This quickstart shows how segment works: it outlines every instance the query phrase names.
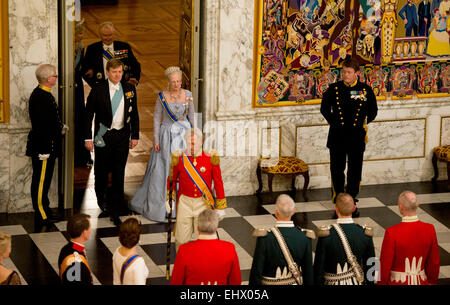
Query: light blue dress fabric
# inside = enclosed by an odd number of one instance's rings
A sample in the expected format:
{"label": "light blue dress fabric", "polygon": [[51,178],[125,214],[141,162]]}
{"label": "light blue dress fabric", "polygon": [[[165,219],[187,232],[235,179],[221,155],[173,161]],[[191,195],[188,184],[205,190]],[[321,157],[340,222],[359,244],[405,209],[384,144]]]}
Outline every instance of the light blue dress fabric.
{"label": "light blue dress fabric", "polygon": [[[194,125],[194,109],[191,92],[185,89],[186,97],[186,101],[170,103],[167,104],[171,111],[178,119],[179,124],[175,122],[168,116],[166,111],[162,106],[159,96],[156,101],[154,115],[154,143],[159,143],[161,151],[157,152],[153,149],[150,156],[143,182],[130,203],[130,209],[135,212],[140,214],[146,218],[153,221],[162,222],[166,219],[166,214],[165,204],[167,192],[167,178],[169,174],[171,159],[171,153],[176,150],[184,150],[186,146],[184,135],[187,129]],[[175,217],[175,209],[173,209],[172,217]],[[186,128],[182,127],[180,124],[184,125]]]}

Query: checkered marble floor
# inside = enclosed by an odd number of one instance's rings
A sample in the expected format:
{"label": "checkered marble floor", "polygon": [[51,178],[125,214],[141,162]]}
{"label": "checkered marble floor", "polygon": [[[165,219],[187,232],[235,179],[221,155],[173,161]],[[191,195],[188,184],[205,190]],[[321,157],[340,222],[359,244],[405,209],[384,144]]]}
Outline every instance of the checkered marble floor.
{"label": "checkered marble floor", "polygon": [[[58,284],[58,270],[57,261],[60,249],[67,243],[68,237],[66,230],[67,221],[61,221],[42,231],[37,231],[32,224],[32,213],[0,215],[0,231],[13,234],[13,250],[10,257],[5,262],[6,266],[17,271],[20,275],[23,284]],[[241,268],[243,284],[247,284],[256,240],[252,235],[254,228],[270,228],[275,222],[273,202],[277,194],[266,194],[261,197],[251,196],[229,197],[225,218],[220,223],[218,232],[221,239],[235,244]],[[120,246],[118,239],[118,230],[108,218],[99,218],[99,209],[90,205],[83,212],[91,215],[92,230],[91,238],[86,245],[88,259],[94,275],[94,283],[98,285],[112,285],[112,256],[116,248]],[[365,224],[374,228],[374,242],[376,255],[379,257],[385,229],[399,222],[401,218],[395,202],[398,194],[408,186],[398,185],[398,191],[390,190],[391,196],[376,191],[380,186],[371,191],[369,187],[361,192],[358,207],[361,216],[354,221],[360,224]],[[418,194],[421,205],[418,211],[419,220],[435,225],[439,245],[441,265],[439,284],[450,284],[450,192]],[[150,221],[136,214],[142,223],[142,234],[137,252],[143,257],[149,269],[148,285],[166,285],[165,273],[167,234],[167,224]],[[296,208],[295,223],[301,227],[316,230],[319,226],[334,223],[332,218],[334,206],[327,198],[329,190],[309,190],[311,201],[302,203],[301,193],[296,195]],[[175,258],[175,248],[172,242],[171,269]],[[314,251],[317,240],[313,244]]]}

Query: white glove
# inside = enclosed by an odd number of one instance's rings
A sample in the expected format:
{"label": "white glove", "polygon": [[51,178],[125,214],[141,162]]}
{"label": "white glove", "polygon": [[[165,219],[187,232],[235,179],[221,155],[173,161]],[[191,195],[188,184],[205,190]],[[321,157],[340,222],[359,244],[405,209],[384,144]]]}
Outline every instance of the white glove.
{"label": "white glove", "polygon": [[50,156],[50,154],[39,154],[38,157],[39,155],[39,160],[44,161],[42,160],[47,160]]}
{"label": "white glove", "polygon": [[215,210],[219,218],[219,222],[220,221],[225,217],[225,210],[223,209],[217,209]]}
{"label": "white glove", "polygon": [[166,210],[169,215],[170,213],[170,209],[171,211],[170,206],[169,200],[166,200],[165,203]]}
{"label": "white glove", "polygon": [[62,135],[67,134],[65,133],[69,130],[69,126],[65,124],[64,124],[62,129],[61,132]]}

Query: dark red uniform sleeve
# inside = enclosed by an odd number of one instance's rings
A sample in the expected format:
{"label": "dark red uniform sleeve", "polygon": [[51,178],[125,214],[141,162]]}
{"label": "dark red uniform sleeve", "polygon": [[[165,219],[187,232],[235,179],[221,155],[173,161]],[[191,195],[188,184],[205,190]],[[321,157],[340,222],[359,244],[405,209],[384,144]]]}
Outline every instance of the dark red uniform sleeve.
{"label": "dark red uniform sleeve", "polygon": [[233,246],[231,255],[232,257],[232,269],[229,276],[228,283],[230,285],[241,285],[241,272],[238,257],[233,244]]}
{"label": "dark red uniform sleeve", "polygon": [[170,282],[170,285],[182,285],[184,284],[185,272],[186,263],[183,254],[183,245],[181,245],[178,252],[177,252]]}
{"label": "dark red uniform sleeve", "polygon": [[389,228],[385,232],[380,255],[380,281],[376,283],[379,285],[387,285],[389,281],[390,275],[391,270],[394,257],[394,240],[391,236]]}
{"label": "dark red uniform sleeve", "polygon": [[431,226],[432,241],[432,243],[430,251],[430,255],[429,255],[427,260],[424,265],[425,268],[425,272],[427,276],[429,283],[433,285],[436,285],[438,280],[439,275],[440,261],[438,244],[435,230],[434,226]]}

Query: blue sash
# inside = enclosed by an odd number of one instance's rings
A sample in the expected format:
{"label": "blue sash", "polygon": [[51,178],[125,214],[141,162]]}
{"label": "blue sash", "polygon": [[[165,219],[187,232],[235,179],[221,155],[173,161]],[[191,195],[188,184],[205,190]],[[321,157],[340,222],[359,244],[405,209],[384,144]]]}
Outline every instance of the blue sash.
{"label": "blue sash", "polygon": [[108,61],[109,61],[114,58],[114,55],[112,54],[108,51],[104,49],[103,50],[103,57]]}
{"label": "blue sash", "polygon": [[[113,118],[117,110],[124,95],[121,83],[119,83],[119,90],[115,92],[115,93],[111,101],[112,112],[112,116]],[[105,143],[103,139],[104,134],[107,132],[108,128],[100,122],[100,127],[98,132],[94,139],[94,142],[95,146],[100,147],[104,147]]]}
{"label": "blue sash", "polygon": [[159,94],[159,98],[162,106],[165,110],[167,114],[172,121],[176,123],[182,127],[187,130],[189,128],[179,122],[177,117],[173,114],[168,105],[164,95],[161,91]]}
{"label": "blue sash", "polygon": [[126,269],[128,268],[135,259],[139,257],[139,255],[135,255],[130,257],[123,263],[121,270],[120,279],[121,284],[123,284],[123,280]]}

